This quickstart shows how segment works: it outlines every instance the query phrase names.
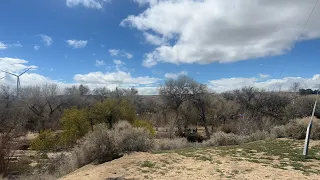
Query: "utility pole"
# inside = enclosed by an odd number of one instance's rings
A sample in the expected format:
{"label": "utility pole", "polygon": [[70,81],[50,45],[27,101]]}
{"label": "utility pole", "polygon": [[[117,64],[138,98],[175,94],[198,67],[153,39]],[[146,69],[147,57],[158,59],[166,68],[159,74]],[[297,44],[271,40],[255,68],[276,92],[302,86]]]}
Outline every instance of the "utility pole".
{"label": "utility pole", "polygon": [[310,142],[310,136],[312,125],[313,120],[317,104],[318,97],[319,93],[319,88],[317,93],[315,102],[312,114],[311,119],[307,128],[306,134],[304,147],[303,152],[303,154],[306,158],[308,154],[309,140]]}

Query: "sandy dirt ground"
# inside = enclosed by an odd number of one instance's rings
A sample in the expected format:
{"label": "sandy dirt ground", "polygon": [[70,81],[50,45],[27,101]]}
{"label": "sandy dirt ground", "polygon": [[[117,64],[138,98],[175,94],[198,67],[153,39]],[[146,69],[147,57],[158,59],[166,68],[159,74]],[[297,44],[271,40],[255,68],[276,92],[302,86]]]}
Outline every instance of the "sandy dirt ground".
{"label": "sandy dirt ground", "polygon": [[293,169],[286,170],[272,167],[271,165],[268,165],[245,161],[235,161],[229,156],[224,157],[214,154],[213,159],[209,160],[200,160],[193,157],[188,157],[173,153],[156,154],[144,153],[134,153],[112,161],[99,165],[87,165],[64,177],[60,178],[60,180],[105,180],[109,178],[114,178],[121,177],[125,179],[133,179],[138,180],[147,179],[162,180],[169,179],[173,180],[196,179],[201,180],[224,179],[253,179],[257,180],[262,179],[300,179],[310,179],[319,180],[320,176],[315,174],[311,175],[305,175],[301,172]]}

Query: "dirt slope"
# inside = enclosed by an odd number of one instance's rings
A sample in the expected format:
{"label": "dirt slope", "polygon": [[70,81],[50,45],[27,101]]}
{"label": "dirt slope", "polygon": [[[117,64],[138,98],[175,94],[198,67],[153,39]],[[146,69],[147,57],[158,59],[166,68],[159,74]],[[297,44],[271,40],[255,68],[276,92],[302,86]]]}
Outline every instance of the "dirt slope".
{"label": "dirt slope", "polygon": [[[188,156],[188,154],[183,155],[175,153],[152,154],[148,153],[135,153],[128,155],[116,160],[99,165],[88,165],[79,169],[72,173],[60,178],[60,180],[105,180],[108,178],[122,177],[126,179],[147,179],[162,180],[169,179],[173,180],[196,179],[202,180],[223,179],[253,179],[257,180],[262,179],[311,179],[318,180],[320,176],[316,174],[305,175],[300,171],[292,169],[285,169],[275,168],[271,165],[252,162],[244,160],[235,160],[231,157],[227,156],[224,157],[211,152],[212,151],[201,151],[202,154],[210,155],[209,158],[202,158],[205,156]],[[320,161],[316,163],[320,165]]]}

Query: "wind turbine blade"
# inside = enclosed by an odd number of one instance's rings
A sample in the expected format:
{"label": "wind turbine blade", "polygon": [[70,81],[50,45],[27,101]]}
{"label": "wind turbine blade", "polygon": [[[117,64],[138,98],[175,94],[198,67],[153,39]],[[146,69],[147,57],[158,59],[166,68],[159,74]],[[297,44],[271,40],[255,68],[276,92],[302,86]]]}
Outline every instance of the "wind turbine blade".
{"label": "wind turbine blade", "polygon": [[2,70],[2,72],[4,72],[10,74],[14,76],[16,76],[18,75],[5,71]]}
{"label": "wind turbine blade", "polygon": [[17,76],[21,76],[22,75],[31,69],[33,68],[28,68],[28,69],[19,75]]}

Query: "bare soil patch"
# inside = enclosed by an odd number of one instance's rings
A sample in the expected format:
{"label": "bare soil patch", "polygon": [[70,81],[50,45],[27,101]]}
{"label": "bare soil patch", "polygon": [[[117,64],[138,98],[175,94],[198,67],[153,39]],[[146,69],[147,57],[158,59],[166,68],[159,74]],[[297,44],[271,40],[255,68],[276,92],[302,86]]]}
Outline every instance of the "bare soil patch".
{"label": "bare soil patch", "polygon": [[260,141],[237,146],[232,146],[205,148],[191,148],[166,152],[150,153],[134,153],[112,161],[98,165],[87,165],[59,179],[64,180],[71,180],[75,179],[82,180],[87,180],[126,179],[152,179],[159,180],[170,179],[174,180],[189,179],[189,178],[202,180],[207,179],[302,179],[319,179],[320,173],[320,141],[313,141],[310,151],[310,157],[307,159],[301,156],[301,145],[302,141],[298,141],[281,139],[274,140]]}

